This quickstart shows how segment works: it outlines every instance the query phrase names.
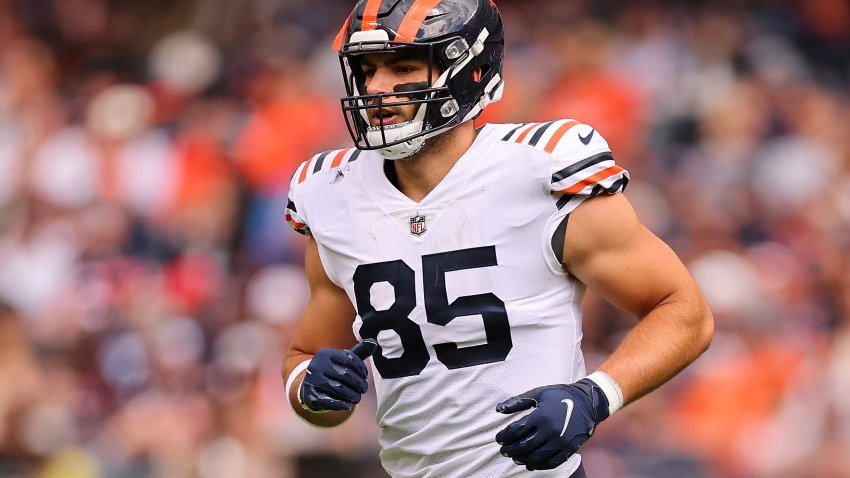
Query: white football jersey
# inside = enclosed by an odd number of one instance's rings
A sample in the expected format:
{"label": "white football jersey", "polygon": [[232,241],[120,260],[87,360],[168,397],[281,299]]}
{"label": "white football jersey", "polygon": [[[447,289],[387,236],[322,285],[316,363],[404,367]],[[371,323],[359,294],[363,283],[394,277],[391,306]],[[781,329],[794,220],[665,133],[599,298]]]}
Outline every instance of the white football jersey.
{"label": "white football jersey", "polygon": [[[527,412],[507,416],[494,411],[499,402],[538,386],[572,382],[586,375],[581,349],[583,285],[561,268],[561,259],[567,215],[584,200],[598,194],[622,192],[628,181],[628,173],[615,164],[607,142],[591,127],[570,119],[544,123],[483,126],[474,143],[441,182],[419,203],[404,196],[385,175],[383,158],[375,151],[341,150],[320,154],[303,163],[293,176],[286,218],[298,232],[313,234],[325,271],[332,281],[345,290],[358,311],[352,327],[357,338],[376,338],[381,347],[371,360],[378,402],[377,423],[381,430],[381,461],[392,477],[508,477],[533,475],[500,454],[494,435]],[[556,470],[533,472],[534,477],[566,477],[580,465],[577,454]]]}

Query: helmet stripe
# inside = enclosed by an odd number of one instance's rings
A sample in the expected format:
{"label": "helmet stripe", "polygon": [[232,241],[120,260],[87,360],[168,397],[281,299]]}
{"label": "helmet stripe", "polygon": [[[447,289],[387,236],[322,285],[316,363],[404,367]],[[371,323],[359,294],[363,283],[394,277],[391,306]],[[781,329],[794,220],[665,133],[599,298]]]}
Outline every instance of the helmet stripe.
{"label": "helmet stripe", "polygon": [[343,42],[345,33],[349,26],[353,15],[353,11],[348,17],[340,30],[334,40],[332,47],[335,50],[340,51],[342,47]]}
{"label": "helmet stripe", "polygon": [[377,16],[379,12],[382,0],[368,0],[368,1],[364,9],[362,21],[362,31],[369,31],[377,29]]}
{"label": "helmet stripe", "polygon": [[416,0],[403,19],[400,25],[394,41],[401,42],[413,42],[426,17],[442,0]]}

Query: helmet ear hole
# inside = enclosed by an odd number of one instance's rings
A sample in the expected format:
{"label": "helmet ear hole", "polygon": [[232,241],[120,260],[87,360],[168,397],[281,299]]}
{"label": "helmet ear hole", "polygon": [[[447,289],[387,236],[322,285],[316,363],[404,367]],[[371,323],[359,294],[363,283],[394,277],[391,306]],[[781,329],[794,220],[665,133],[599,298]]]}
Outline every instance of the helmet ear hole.
{"label": "helmet ear hole", "polygon": [[481,67],[476,69],[471,72],[472,79],[475,83],[479,83],[481,82],[483,78],[485,73],[484,70],[485,67]]}

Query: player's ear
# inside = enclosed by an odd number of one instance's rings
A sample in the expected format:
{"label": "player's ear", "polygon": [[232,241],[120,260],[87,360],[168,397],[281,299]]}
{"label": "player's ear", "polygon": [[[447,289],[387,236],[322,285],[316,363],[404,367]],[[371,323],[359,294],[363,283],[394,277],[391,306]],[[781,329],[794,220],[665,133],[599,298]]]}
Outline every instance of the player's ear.
{"label": "player's ear", "polygon": [[481,68],[474,69],[471,74],[473,81],[477,82],[476,83],[480,82],[483,74]]}

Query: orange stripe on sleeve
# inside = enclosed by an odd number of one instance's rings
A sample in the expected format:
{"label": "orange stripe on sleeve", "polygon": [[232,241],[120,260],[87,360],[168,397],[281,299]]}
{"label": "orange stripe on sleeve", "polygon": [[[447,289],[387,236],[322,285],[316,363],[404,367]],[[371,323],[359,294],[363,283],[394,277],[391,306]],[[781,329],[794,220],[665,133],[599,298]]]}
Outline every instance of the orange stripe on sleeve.
{"label": "orange stripe on sleeve", "polygon": [[381,4],[381,0],[369,0],[364,9],[362,24],[362,31],[368,31],[375,30],[377,26],[377,17]]}
{"label": "orange stripe on sleeve", "polygon": [[335,156],[331,164],[331,169],[335,168],[339,166],[343,158],[347,153],[351,151],[351,148],[348,149],[339,151]]}
{"label": "orange stripe on sleeve", "polygon": [[429,13],[442,1],[440,0],[418,0],[411,6],[400,25],[395,40],[397,42],[410,42],[414,41],[418,32]]}
{"label": "orange stripe on sleeve", "polygon": [[616,165],[614,165],[591,176],[577,183],[570,187],[560,191],[559,192],[566,194],[577,194],[590,185],[601,181],[612,176],[624,172],[623,168]]}
{"label": "orange stripe on sleeve", "polygon": [[306,179],[308,170],[310,169],[310,166],[313,161],[314,158],[312,158],[305,163],[304,162],[303,168],[299,177],[298,183],[300,184],[301,183]]}
{"label": "orange stripe on sleeve", "polygon": [[532,124],[527,127],[523,131],[515,141],[517,143],[522,143],[522,142],[532,130],[539,126],[540,126],[541,123],[536,123]]}
{"label": "orange stripe on sleeve", "polygon": [[578,121],[572,120],[563,124],[555,133],[551,138],[544,149],[547,153],[552,153],[559,142],[568,130],[579,123]]}
{"label": "orange stripe on sleeve", "polygon": [[303,228],[307,225],[306,224],[296,221],[289,213],[285,214],[285,220],[294,227],[299,229]]}

